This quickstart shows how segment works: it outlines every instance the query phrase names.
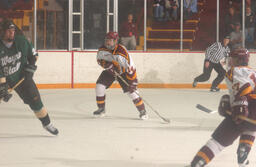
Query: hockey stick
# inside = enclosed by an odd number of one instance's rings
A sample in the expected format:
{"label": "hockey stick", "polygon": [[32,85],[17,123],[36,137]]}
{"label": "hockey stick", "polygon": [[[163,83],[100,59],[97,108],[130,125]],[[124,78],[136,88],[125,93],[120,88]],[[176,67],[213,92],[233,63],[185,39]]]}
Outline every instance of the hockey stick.
{"label": "hockey stick", "polygon": [[[25,78],[24,77],[16,83],[12,88],[8,89],[8,93],[10,93],[16,88],[23,82]],[[0,98],[0,104],[1,102],[3,98]]]}
{"label": "hockey stick", "polygon": [[[144,98],[143,99],[141,95],[140,95],[135,91],[134,91],[145,103],[146,104],[151,108],[151,110],[155,112],[155,114],[159,116],[164,122],[169,123],[170,123],[170,120],[166,118],[165,118],[159,114],[160,113],[156,111]],[[114,70],[115,75],[123,81],[126,85],[127,86],[129,87],[129,83],[128,85],[127,81],[124,80],[122,76],[115,71]]]}
{"label": "hockey stick", "polygon": [[200,110],[210,114],[211,114],[218,112],[216,110],[212,110],[205,107],[200,104],[198,104],[197,103],[196,108],[200,109]]}
{"label": "hockey stick", "polygon": [[[197,103],[196,108],[201,109],[199,110],[209,113],[211,113],[218,112],[207,108],[206,107],[199,104],[198,105]],[[244,116],[238,116],[239,119],[246,121],[252,124],[256,125],[256,120],[254,120]],[[233,114],[231,112],[227,110],[226,113],[229,115]]]}

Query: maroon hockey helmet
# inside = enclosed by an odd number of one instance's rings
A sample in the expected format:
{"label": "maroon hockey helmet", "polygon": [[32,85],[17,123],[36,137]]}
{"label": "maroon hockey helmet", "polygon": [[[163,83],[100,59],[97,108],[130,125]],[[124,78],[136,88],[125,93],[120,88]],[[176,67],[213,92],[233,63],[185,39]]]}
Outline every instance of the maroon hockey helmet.
{"label": "maroon hockey helmet", "polygon": [[108,32],[105,37],[105,39],[112,39],[116,40],[117,39],[118,41],[119,37],[119,36],[117,32]]}
{"label": "maroon hockey helmet", "polygon": [[232,50],[230,54],[228,55],[232,58],[238,58],[242,64],[240,65],[248,64],[250,55],[249,51],[245,48],[239,48]]}

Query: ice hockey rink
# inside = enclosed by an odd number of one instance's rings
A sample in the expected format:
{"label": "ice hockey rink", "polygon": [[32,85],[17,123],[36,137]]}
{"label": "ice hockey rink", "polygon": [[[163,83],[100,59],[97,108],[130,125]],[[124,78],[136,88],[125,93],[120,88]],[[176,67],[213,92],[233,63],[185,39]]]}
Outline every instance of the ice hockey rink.
{"label": "ice hockey rink", "polygon": [[[144,121],[138,119],[138,113],[131,100],[126,95],[122,93],[121,89],[116,88],[107,90],[106,103],[107,116],[103,118],[94,118],[91,113],[96,109],[95,94],[94,89],[40,89],[41,95],[44,103],[51,117],[53,124],[58,128],[60,132],[58,136],[52,136],[42,128],[41,124],[27,106],[25,106],[15,93],[13,98],[7,103],[2,102],[0,105],[0,166],[3,167],[183,167],[189,164],[195,154],[200,148],[209,139],[211,134],[223,118],[216,114],[207,114],[195,108],[196,104],[202,104],[216,111],[218,104],[219,98],[228,91],[226,89],[216,93],[211,92],[207,89],[140,89],[141,96],[157,111],[163,116],[171,120],[170,124],[163,123],[159,117],[147,106],[146,107],[151,119]],[[237,140],[233,145],[227,148],[217,156],[208,166],[211,167],[237,167],[236,158]],[[250,161],[249,167],[255,167],[256,163],[255,146],[251,152],[249,157]]]}

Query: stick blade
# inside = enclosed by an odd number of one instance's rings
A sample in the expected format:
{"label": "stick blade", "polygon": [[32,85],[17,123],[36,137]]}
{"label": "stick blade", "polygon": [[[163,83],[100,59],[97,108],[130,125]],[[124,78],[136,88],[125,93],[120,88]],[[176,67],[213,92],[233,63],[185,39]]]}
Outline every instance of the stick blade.
{"label": "stick blade", "polygon": [[200,104],[197,104],[196,107],[197,108],[200,110],[205,112],[208,113],[212,114],[217,112],[217,111],[209,109]]}
{"label": "stick blade", "polygon": [[167,123],[170,123],[170,119],[164,118],[163,121]]}

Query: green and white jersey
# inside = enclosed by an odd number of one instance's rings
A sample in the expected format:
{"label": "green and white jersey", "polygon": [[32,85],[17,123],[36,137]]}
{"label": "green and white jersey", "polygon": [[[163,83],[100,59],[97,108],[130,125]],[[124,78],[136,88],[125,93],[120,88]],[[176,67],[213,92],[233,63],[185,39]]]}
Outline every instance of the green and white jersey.
{"label": "green and white jersey", "polygon": [[22,35],[16,35],[14,41],[13,45],[9,48],[0,40],[0,78],[2,77],[6,77],[8,84],[11,86],[15,85],[23,76],[23,74],[24,67],[27,63],[28,65],[29,60],[34,59],[33,57],[37,56],[37,54],[34,49],[30,42]]}

